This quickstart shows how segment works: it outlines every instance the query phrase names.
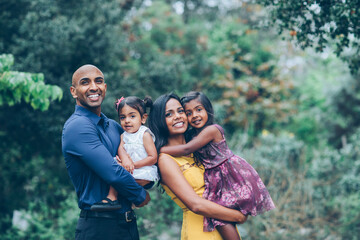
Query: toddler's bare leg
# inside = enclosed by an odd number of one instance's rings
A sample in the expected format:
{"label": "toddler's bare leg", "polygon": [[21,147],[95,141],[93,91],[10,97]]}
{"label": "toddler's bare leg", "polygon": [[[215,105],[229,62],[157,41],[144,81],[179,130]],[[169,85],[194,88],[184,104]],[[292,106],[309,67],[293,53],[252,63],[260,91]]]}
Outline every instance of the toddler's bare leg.
{"label": "toddler's bare leg", "polygon": [[151,181],[141,179],[137,179],[135,180],[139,185],[144,186],[150,183]]}
{"label": "toddler's bare leg", "polygon": [[[113,201],[117,200],[117,196],[118,194],[116,190],[111,186],[110,187],[109,192],[107,198],[108,198]],[[105,201],[103,200],[103,202],[107,202]]]}
{"label": "toddler's bare leg", "polygon": [[105,198],[100,202],[94,203],[91,207],[90,209],[93,211],[100,212],[108,211],[112,211],[120,209],[122,207],[117,200],[117,192],[114,188],[110,186],[109,191],[109,192],[106,198]]}
{"label": "toddler's bare leg", "polygon": [[223,226],[220,226],[216,227],[218,231],[224,240],[241,240],[241,239],[238,232],[235,224],[227,224]]}

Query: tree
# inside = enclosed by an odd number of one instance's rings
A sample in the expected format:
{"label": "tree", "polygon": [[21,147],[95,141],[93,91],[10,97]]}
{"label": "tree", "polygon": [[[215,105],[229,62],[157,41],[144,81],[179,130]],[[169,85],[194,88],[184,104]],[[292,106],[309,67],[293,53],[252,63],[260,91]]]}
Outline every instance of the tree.
{"label": "tree", "polygon": [[271,21],[278,25],[280,33],[284,32],[288,32],[288,38],[295,38],[302,48],[313,47],[318,51],[322,51],[330,44],[336,44],[335,53],[349,63],[350,68],[353,73],[357,72],[360,65],[360,56],[359,58],[360,48],[359,42],[360,36],[360,0],[345,1],[331,0],[310,0],[302,1],[292,0],[288,1],[282,0],[258,0],[257,2],[270,8]]}
{"label": "tree", "polygon": [[[199,23],[195,24],[185,24],[180,16],[175,13],[170,6],[160,1],[158,1],[123,23],[123,32],[127,37],[127,45],[120,60],[119,68],[117,74],[121,80],[114,83],[117,94],[126,95],[135,95],[142,96],[149,95],[155,98],[162,94],[175,90],[179,94],[189,91],[193,88],[197,81],[202,81],[203,78],[207,77],[205,70],[208,60],[205,58],[206,50],[200,41],[204,34],[204,30]],[[143,88],[151,84],[152,88]]]}
{"label": "tree", "polygon": [[203,89],[211,95],[214,100],[218,116],[230,132],[234,132],[240,130],[247,132],[251,136],[256,136],[264,129],[276,131],[289,121],[289,115],[296,113],[296,98],[294,97],[295,87],[292,80],[281,75],[277,65],[278,59],[273,50],[276,42],[270,39],[269,32],[266,33],[268,38],[265,41],[262,33],[246,25],[242,25],[238,24],[238,19],[230,19],[221,21],[222,27],[216,26],[209,37],[209,57],[212,61],[211,67],[213,74],[209,80],[198,83],[198,88]]}
{"label": "tree", "polygon": [[62,90],[58,86],[50,85],[46,85],[44,82],[44,74],[39,74],[27,73],[14,71],[10,71],[11,67],[14,63],[14,59],[12,55],[2,54],[0,57],[0,106],[6,104],[12,106],[17,103],[19,103],[23,100],[31,105],[35,109],[39,109],[42,111],[48,110],[51,101],[58,99],[60,101],[62,97]]}
{"label": "tree", "polygon": [[[14,57],[9,54],[2,54],[0,57],[0,109],[2,118],[6,119],[0,127],[0,148],[2,152],[0,159],[2,174],[0,178],[2,183],[0,189],[1,193],[0,200],[3,204],[0,210],[3,214],[10,210],[12,210],[14,206],[19,207],[24,204],[17,204],[25,198],[23,193],[19,199],[19,195],[25,187],[26,183],[25,179],[32,178],[30,175],[35,165],[39,173],[43,171],[41,161],[26,161],[30,155],[22,154],[27,152],[24,147],[17,141],[11,141],[21,137],[21,131],[24,131],[24,126],[29,121],[26,121],[20,125],[16,124],[17,120],[13,118],[8,109],[12,109],[13,112],[24,113],[20,110],[31,105],[32,111],[37,110],[46,111],[49,107],[51,101],[58,100],[60,101],[62,97],[62,90],[58,86],[45,84],[44,81],[44,75],[40,73],[36,74],[15,71],[11,71],[11,68],[14,63]],[[25,160],[20,168],[17,164],[20,159]],[[18,198],[15,202],[9,198],[9,194],[13,198]],[[0,220],[0,227],[3,228],[2,223]],[[27,141],[33,140],[28,138]],[[26,104],[22,104],[23,100]],[[32,149],[28,149],[30,153]]]}

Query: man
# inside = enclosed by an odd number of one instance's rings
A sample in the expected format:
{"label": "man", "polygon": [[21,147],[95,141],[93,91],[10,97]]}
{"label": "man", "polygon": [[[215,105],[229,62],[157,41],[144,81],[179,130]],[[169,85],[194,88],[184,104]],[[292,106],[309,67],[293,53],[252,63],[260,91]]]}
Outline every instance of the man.
{"label": "man", "polygon": [[[72,95],[76,100],[75,111],[66,122],[63,129],[62,144],[62,149],[67,169],[78,196],[78,205],[81,210],[75,234],[75,239],[139,239],[135,215],[131,208],[133,202],[138,208],[146,205],[150,200],[149,194],[141,186],[137,184],[132,176],[114,160],[120,141],[120,136],[123,131],[118,123],[107,118],[101,111],[101,105],[105,97],[107,86],[102,72],[96,67],[92,65],[84,65],[74,72],[70,89]],[[118,201],[121,206],[121,210],[102,212],[89,211],[92,204],[102,201],[107,196],[110,184],[118,191]]]}

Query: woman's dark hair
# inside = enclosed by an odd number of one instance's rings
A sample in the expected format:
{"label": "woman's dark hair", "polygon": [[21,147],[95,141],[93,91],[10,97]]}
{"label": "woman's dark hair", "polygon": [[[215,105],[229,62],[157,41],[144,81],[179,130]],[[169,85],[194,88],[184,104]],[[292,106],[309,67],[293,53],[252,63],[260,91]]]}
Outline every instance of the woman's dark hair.
{"label": "woman's dark hair", "polygon": [[158,153],[159,151],[160,153],[160,148],[164,146],[168,143],[169,132],[168,127],[166,123],[165,115],[166,105],[169,100],[173,98],[177,100],[181,103],[180,99],[177,95],[173,93],[168,93],[170,94],[164,94],[157,98],[153,104],[153,106],[148,119],[148,126],[155,136],[156,139],[155,144]]}
{"label": "woman's dark hair", "polygon": [[[207,96],[203,93],[201,92],[191,91],[184,95],[181,99],[181,103],[184,108],[185,108],[186,104],[193,100],[196,100],[200,102],[204,107],[208,115],[208,119],[204,126],[201,129],[191,128],[187,131],[185,136],[187,142],[189,141],[195,136],[203,129],[207,126],[214,124],[214,111],[211,103]],[[211,154],[211,153],[212,152],[205,150],[204,155],[200,155],[197,151],[195,153],[194,151],[195,161],[196,163],[203,158],[212,159],[216,156]]]}
{"label": "woman's dark hair", "polygon": [[[170,94],[164,94],[157,98],[153,104],[153,105],[152,109],[149,115],[148,122],[149,129],[152,131],[156,139],[155,144],[158,154],[160,151],[161,147],[165,146],[168,142],[169,132],[168,127],[166,123],[165,111],[167,102],[171,99],[175,99],[181,103],[180,99],[177,95],[173,93],[168,93]],[[163,193],[164,191],[160,184],[161,180],[161,173],[159,168],[158,167],[158,172],[160,179],[158,183],[161,192]]]}
{"label": "woman's dark hair", "polygon": [[148,107],[150,110],[151,111],[153,104],[151,97],[147,96],[142,100],[139,98],[135,96],[130,96],[120,100],[122,99],[117,100],[115,103],[115,107],[118,113],[118,116],[120,113],[122,108],[126,105],[137,110],[142,118],[145,113],[147,113],[146,110]]}

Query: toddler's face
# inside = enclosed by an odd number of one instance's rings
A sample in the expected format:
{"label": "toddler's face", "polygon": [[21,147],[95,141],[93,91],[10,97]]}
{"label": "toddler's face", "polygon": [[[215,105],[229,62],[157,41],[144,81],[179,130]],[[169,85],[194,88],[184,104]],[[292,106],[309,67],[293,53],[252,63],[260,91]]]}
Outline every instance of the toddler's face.
{"label": "toddler's face", "polygon": [[145,119],[146,120],[143,116],[143,119],[138,111],[139,110],[134,109],[127,105],[125,105],[121,110],[119,115],[120,123],[121,126],[124,130],[125,131],[129,133],[133,133],[137,132],[142,124],[145,123]]}
{"label": "toddler's face", "polygon": [[187,116],[188,121],[191,126],[195,128],[201,128],[207,123],[208,119],[208,115],[206,110],[202,103],[200,102],[196,99],[195,99],[185,104],[185,112]]}

